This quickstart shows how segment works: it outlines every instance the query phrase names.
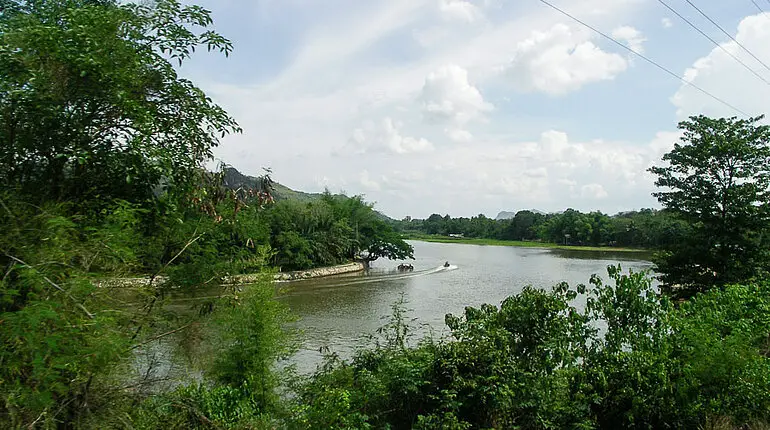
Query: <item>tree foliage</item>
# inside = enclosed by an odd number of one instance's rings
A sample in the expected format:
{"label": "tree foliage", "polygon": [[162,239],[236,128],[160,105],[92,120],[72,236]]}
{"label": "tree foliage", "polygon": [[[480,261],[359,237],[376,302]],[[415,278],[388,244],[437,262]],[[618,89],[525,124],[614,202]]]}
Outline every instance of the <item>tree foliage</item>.
{"label": "tree foliage", "polygon": [[112,1],[52,0],[48,1],[6,1],[7,11],[0,16],[0,176],[3,187],[19,188],[39,201],[66,199],[72,201],[119,198],[138,202],[152,198],[154,189],[163,183],[180,187],[188,185],[196,168],[211,156],[211,151],[223,134],[239,130],[234,120],[189,81],[178,77],[172,61],[181,64],[199,47],[230,53],[231,43],[207,28],[213,23],[209,12],[198,6],[184,6],[175,0],[162,0],[149,4],[120,4]]}
{"label": "tree foliage", "polygon": [[762,117],[741,120],[734,118],[714,119],[698,115],[680,123],[679,127],[684,133],[681,141],[662,158],[668,165],[651,167],[650,171],[657,176],[656,185],[663,189],[653,194],[665,207],[683,220],[692,228],[682,241],[670,244],[667,251],[657,263],[667,285],[679,284],[679,294],[689,294],[712,287],[749,280],[766,273],[768,259],[766,235],[769,217],[768,188],[770,184],[770,127],[758,124]]}
{"label": "tree foliage", "polygon": [[620,213],[610,216],[598,211],[584,213],[570,208],[561,213],[543,214],[525,210],[517,212],[512,219],[496,220],[488,218],[482,214],[469,218],[461,217],[455,218],[433,214],[425,220],[413,219],[395,222],[395,226],[403,232],[415,232],[440,235],[461,234],[465,237],[523,241],[541,241],[571,245],[616,246],[647,248],[658,248],[677,241],[687,230],[687,223],[675,218],[667,211],[659,211],[648,209]]}
{"label": "tree foliage", "polygon": [[289,200],[281,201],[269,207],[261,216],[269,226],[271,234],[271,244],[275,252],[275,264],[282,269],[293,270],[332,265],[358,259],[369,261],[373,261],[379,258],[398,259],[413,258],[413,250],[390,225],[380,219],[369,204],[364,201],[360,196],[348,197],[341,195],[332,195],[326,192],[320,199],[306,203]]}

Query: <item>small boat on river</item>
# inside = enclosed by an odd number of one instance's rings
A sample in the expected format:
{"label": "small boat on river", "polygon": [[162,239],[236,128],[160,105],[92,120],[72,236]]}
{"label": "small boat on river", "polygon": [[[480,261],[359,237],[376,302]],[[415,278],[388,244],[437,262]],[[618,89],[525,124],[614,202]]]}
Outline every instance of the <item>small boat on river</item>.
{"label": "small boat on river", "polygon": [[400,264],[397,269],[398,269],[399,272],[409,272],[414,270],[414,269],[413,265],[409,264]]}

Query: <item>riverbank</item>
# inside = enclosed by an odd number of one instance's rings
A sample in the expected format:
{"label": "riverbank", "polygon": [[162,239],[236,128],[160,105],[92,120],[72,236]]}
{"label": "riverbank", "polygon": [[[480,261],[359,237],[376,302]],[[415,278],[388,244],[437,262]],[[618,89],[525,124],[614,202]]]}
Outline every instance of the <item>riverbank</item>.
{"label": "riverbank", "polygon": [[[365,270],[364,264],[359,262],[345,263],[347,264],[297,271],[276,273],[273,278],[279,282],[285,282],[305,279],[316,278],[358,272]],[[233,277],[237,283],[248,283],[249,275],[241,275]]]}
{"label": "riverbank", "polygon": [[619,252],[640,253],[650,253],[652,250],[645,249],[601,246],[582,246],[564,245],[552,243],[524,241],[512,241],[492,239],[472,238],[459,238],[437,235],[413,235],[406,238],[409,240],[437,243],[467,244],[476,245],[499,246],[507,246],[533,248],[560,249],[582,251]]}
{"label": "riverbank", "polygon": [[[274,281],[279,282],[286,282],[344,274],[359,272],[365,270],[364,264],[359,262],[352,262],[339,265],[296,271],[284,272],[280,272],[273,275]],[[146,286],[151,283],[158,284],[165,282],[167,278],[163,276],[158,276],[153,279],[149,277],[121,278],[100,280],[95,282],[97,287],[135,287]],[[260,274],[243,274],[227,277],[223,280],[223,284],[248,284],[256,282],[264,275]]]}

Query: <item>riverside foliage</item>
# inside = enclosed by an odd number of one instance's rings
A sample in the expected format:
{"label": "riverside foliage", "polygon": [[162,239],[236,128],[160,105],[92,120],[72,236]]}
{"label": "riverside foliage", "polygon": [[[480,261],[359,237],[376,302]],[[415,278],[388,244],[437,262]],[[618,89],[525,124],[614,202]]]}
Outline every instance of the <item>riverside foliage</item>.
{"label": "riverside foliage", "polygon": [[[155,428],[166,419],[157,414],[155,423],[118,406],[150,402],[171,415],[188,414],[203,423],[215,421],[208,415],[242,419],[239,411],[246,410],[255,417],[272,416],[278,402],[275,361],[292,350],[283,326],[289,315],[274,299],[275,291],[269,279],[274,263],[290,269],[318,266],[354,259],[407,258],[412,248],[373,215],[372,207],[359,198],[323,196],[319,201],[301,205],[271,203],[269,174],[262,178],[258,187],[233,189],[223,184],[223,172],[207,172],[200,167],[224,134],[240,131],[234,120],[190,82],[178,76],[176,70],[198,48],[229,54],[231,43],[210,29],[212,20],[208,10],[171,0],[135,4],[112,1],[61,0],[39,1],[0,1],[0,223],[0,419],[2,428],[97,428],[139,425]],[[200,413],[185,400],[153,397],[165,384],[188,384],[185,393],[207,392],[210,383],[216,400]],[[204,371],[206,384],[199,387],[182,376],[159,373],[159,368],[180,365]],[[228,275],[237,273],[265,273],[265,280],[249,286],[218,287]],[[150,283],[126,286],[112,279],[147,274]],[[172,306],[170,296],[187,299],[190,307]]]}
{"label": "riverside foliage", "polygon": [[[333,357],[299,390],[299,428],[421,428],[428,429],[513,428],[535,429],[588,428],[701,428],[719,423],[725,427],[766,423],[770,415],[770,359],[767,355],[770,309],[768,285],[736,286],[702,295],[677,308],[666,296],[660,296],[645,273],[622,273],[620,267],[610,267],[608,284],[593,276],[588,286],[556,285],[550,292],[526,287],[521,293],[504,300],[501,306],[468,307],[461,316],[446,315],[452,341],[424,337],[411,348],[403,342],[410,330],[403,305],[397,306],[381,342],[358,351],[350,362],[340,362]],[[583,310],[575,306],[576,299],[586,304]]]}
{"label": "riverside foliage", "polygon": [[[452,339],[413,339],[403,302],[394,305],[393,318],[376,342],[359,350],[348,363],[332,355],[314,375],[295,378],[275,365],[295,350],[288,312],[276,299],[273,271],[333,264],[351,259],[408,258],[412,248],[360,198],[325,194],[312,202],[272,202],[269,173],[251,187],[227,187],[224,173],[202,170],[222,135],[240,130],[234,120],[175,70],[198,48],[230,53],[231,43],[210,29],[213,21],[207,10],[172,0],[135,4],[106,0],[0,0],[0,259],[0,428],[123,428],[127,429],[252,428],[698,428],[715,425],[758,426],[768,421],[770,408],[770,295],[763,279],[730,279],[743,285],[720,284],[677,306],[653,289],[648,275],[609,268],[610,285],[594,277],[588,287],[557,285],[551,292],[528,288],[497,306],[485,305],[445,319]],[[576,240],[605,241],[601,216],[572,213],[551,221],[556,237],[573,228]],[[659,212],[643,212],[624,221],[631,245],[637,236],[631,225],[669,223]],[[537,218],[525,213],[509,226],[512,238],[528,239]],[[234,273],[261,273],[252,285],[221,285]],[[115,278],[146,274],[148,283],[125,285]],[[691,225],[679,221],[667,227],[686,235]],[[664,232],[649,236],[669,240]]]}
{"label": "riverside foliage", "polygon": [[568,209],[561,213],[545,214],[528,210],[518,211],[512,219],[495,220],[480,214],[471,218],[463,217],[453,218],[448,215],[433,214],[425,220],[419,219],[402,220],[394,222],[395,227],[405,233],[421,233],[435,235],[461,234],[465,237],[515,241],[540,241],[558,244],[575,245],[626,247],[655,249],[665,247],[676,242],[688,232],[688,224],[669,211],[648,209],[624,212],[611,216],[598,211],[585,213],[572,209]]}

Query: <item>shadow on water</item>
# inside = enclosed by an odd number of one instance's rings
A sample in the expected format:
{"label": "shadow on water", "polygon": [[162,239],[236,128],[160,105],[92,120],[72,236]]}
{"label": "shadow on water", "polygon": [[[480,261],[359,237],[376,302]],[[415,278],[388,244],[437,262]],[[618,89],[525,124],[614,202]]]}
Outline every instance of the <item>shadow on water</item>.
{"label": "shadow on water", "polygon": [[638,262],[642,261],[646,262],[651,261],[653,255],[653,251],[632,251],[592,250],[553,248],[545,251],[556,257],[568,259],[590,260],[599,261],[605,260],[619,262],[627,261],[632,262]]}

